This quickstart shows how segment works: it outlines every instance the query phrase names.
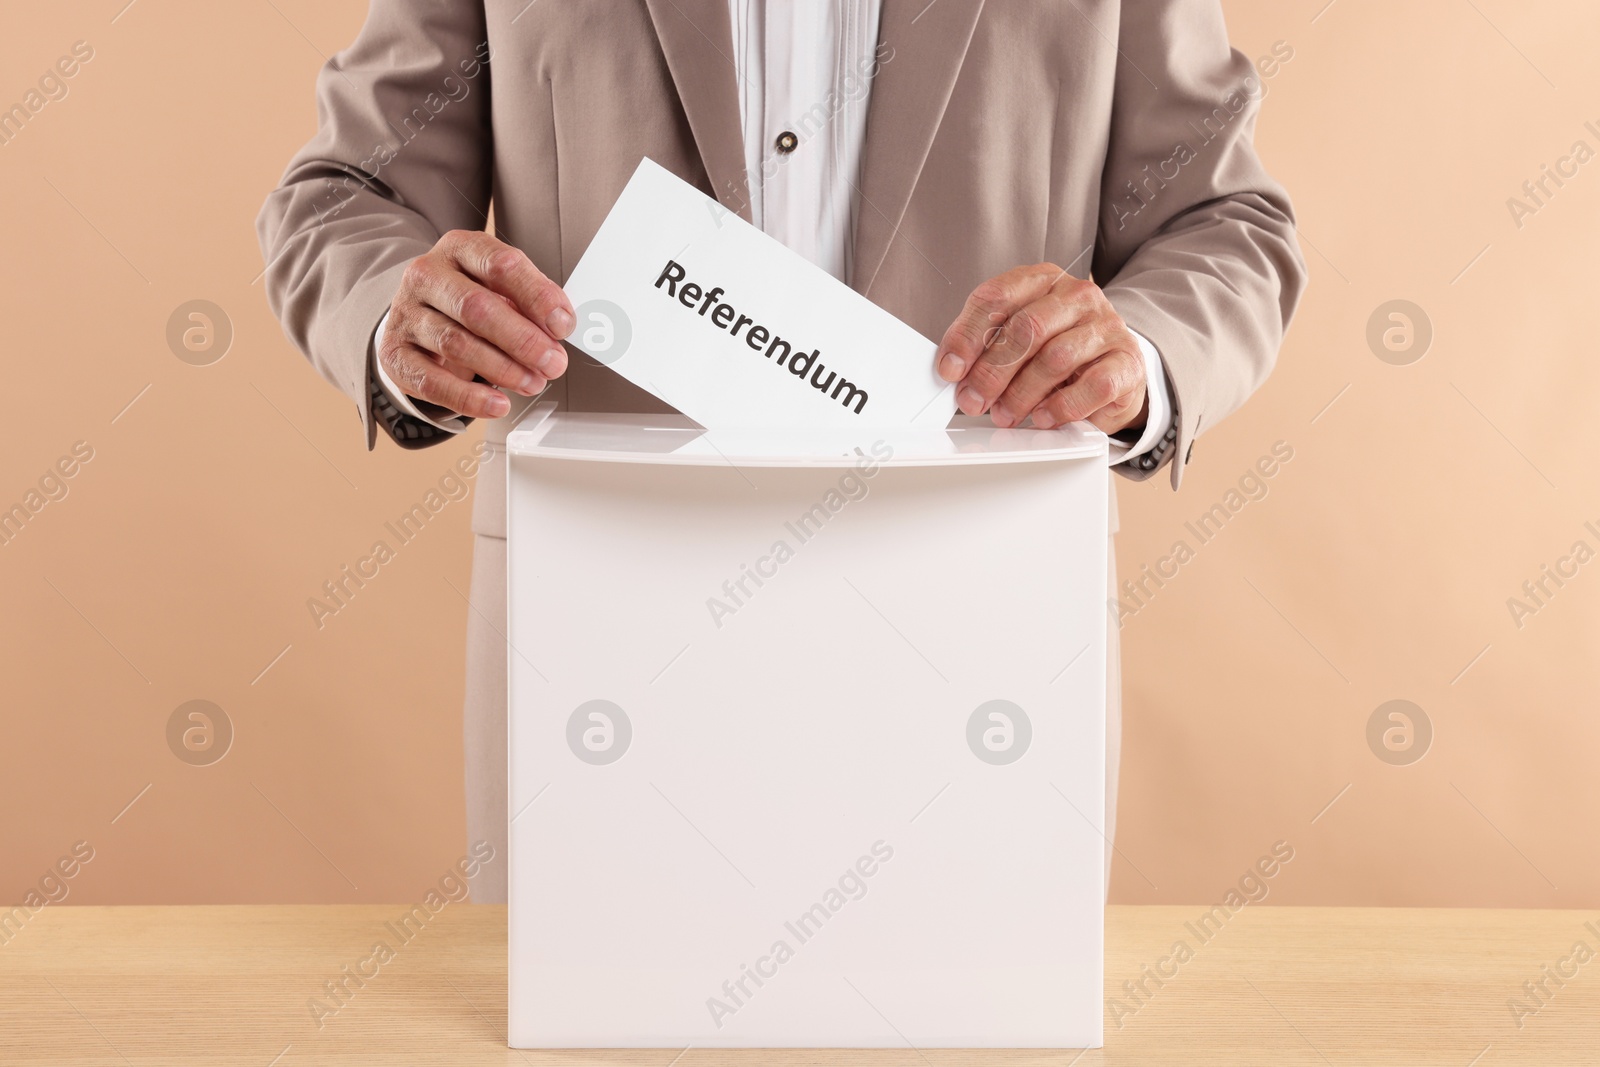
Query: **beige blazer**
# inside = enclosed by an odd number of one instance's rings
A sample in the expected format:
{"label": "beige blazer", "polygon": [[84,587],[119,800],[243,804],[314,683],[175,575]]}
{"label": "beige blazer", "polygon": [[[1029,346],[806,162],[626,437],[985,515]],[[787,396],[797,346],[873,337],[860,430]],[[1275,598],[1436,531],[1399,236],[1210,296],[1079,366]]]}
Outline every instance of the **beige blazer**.
{"label": "beige blazer", "polygon": [[[1012,267],[1046,260],[1100,283],[1125,321],[1159,348],[1175,393],[1177,442],[1167,454],[1176,488],[1196,435],[1236,409],[1268,375],[1306,278],[1287,195],[1263,170],[1250,142],[1262,87],[1258,72],[1228,45],[1219,0],[883,0],[879,72],[872,88],[861,171],[853,287],[929,337],[940,337],[976,285]],[[374,0],[358,40],[328,63],[317,81],[319,132],[294,158],[257,219],[269,300],[292,342],[357,405],[370,448],[379,425],[405,448],[438,443],[440,436],[373,397],[368,344],[407,263],[452,229],[492,227],[554,279],[564,281],[642,156],[648,156],[748,218],[747,188],[727,0]],[[494,470],[479,482],[467,707],[469,826],[473,834],[504,845],[504,483]],[[595,362],[580,356],[544,396],[575,410],[657,411],[660,403]],[[495,448],[530,402],[513,395],[511,413],[486,427]],[[1135,480],[1154,472],[1116,468]]]}

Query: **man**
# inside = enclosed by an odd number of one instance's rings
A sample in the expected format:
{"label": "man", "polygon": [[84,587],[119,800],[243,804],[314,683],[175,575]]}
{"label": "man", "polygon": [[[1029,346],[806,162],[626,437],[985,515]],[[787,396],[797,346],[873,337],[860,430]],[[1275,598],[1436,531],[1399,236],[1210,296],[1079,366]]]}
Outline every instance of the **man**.
{"label": "man", "polygon": [[[561,343],[576,324],[560,287],[643,155],[653,158],[939,342],[938,373],[956,383],[962,411],[1045,428],[1084,418],[1114,436],[1116,471],[1138,481],[1169,464],[1176,489],[1197,433],[1236,409],[1268,374],[1305,281],[1287,196],[1263,171],[1250,145],[1261,85],[1248,61],[1229,49],[1218,0],[374,0],[359,39],[326,66],[318,82],[319,133],[295,158],[258,219],[270,302],[293,342],[357,404],[371,448],[378,425],[402,448],[437,444],[482,417],[493,449],[537,396],[574,410],[663,411],[659,401]],[[505,847],[504,483],[497,476],[479,483],[465,717],[469,833]],[[1113,640],[1106,837],[1110,841],[1120,738],[1120,705]],[[504,867],[474,888],[477,900],[504,900]]]}

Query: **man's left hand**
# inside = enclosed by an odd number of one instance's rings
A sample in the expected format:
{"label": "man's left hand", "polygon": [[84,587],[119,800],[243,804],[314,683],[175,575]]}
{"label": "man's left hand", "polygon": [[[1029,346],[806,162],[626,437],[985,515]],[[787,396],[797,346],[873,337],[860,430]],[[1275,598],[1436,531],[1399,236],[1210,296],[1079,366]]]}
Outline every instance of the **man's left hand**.
{"label": "man's left hand", "polygon": [[937,366],[943,380],[959,383],[956,402],[964,413],[975,416],[989,410],[997,427],[1017,427],[1031,414],[1036,426],[1047,428],[1085,419],[1106,433],[1143,426],[1147,415],[1145,363],[1137,339],[1113,308],[1101,289],[1091,281],[1075,278],[1051,263],[1013,269],[977,287],[940,343]]}

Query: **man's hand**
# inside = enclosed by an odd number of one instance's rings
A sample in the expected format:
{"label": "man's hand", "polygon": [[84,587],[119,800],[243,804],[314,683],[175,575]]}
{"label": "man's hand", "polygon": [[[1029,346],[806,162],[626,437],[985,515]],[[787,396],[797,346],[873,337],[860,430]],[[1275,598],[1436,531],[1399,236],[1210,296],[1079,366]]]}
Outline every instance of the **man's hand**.
{"label": "man's hand", "polygon": [[956,399],[961,411],[974,416],[989,410],[997,427],[1019,426],[1031,413],[1036,427],[1049,428],[1085,418],[1106,433],[1143,425],[1147,414],[1145,365],[1137,340],[1095,283],[1073,277],[1052,263],[1017,268],[981,284],[973,293],[939,345],[938,372],[945,381],[960,382]]}
{"label": "man's hand", "polygon": [[[560,342],[575,326],[574,312],[562,289],[538,270],[523,252],[482,232],[453,231],[444,235],[431,251],[409,263],[393,302],[377,357],[394,383],[408,395],[472,417],[499,417],[509,412],[509,400],[490,385],[533,396],[567,369],[567,355]],[[473,382],[479,375],[491,385]]]}

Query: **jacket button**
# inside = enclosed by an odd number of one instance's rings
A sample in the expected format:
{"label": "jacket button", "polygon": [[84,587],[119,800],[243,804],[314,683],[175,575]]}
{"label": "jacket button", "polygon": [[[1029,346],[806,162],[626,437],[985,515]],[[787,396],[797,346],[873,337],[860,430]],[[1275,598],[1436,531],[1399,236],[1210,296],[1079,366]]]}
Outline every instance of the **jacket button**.
{"label": "jacket button", "polygon": [[775,146],[778,152],[785,155],[792,153],[798,147],[798,139],[796,134],[790,131],[784,131],[778,135],[775,141]]}

